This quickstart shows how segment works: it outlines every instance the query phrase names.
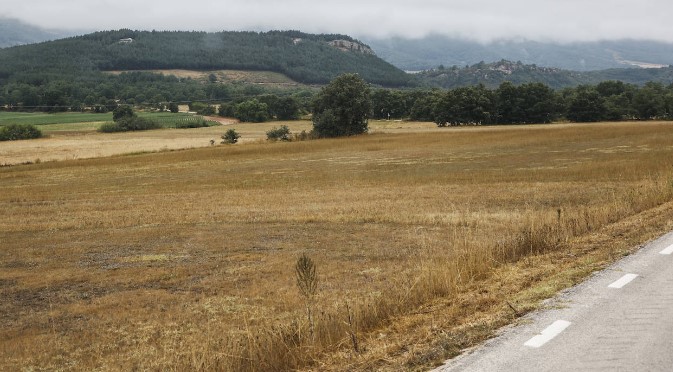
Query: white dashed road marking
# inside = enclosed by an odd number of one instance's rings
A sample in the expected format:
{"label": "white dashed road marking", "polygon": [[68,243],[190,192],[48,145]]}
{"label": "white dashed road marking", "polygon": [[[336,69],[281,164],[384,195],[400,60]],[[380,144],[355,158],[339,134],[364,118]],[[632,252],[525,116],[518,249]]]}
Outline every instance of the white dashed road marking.
{"label": "white dashed road marking", "polygon": [[619,289],[623,287],[629,283],[633,280],[639,276],[636,274],[626,274],[621,278],[608,286],[610,288],[614,288]]}
{"label": "white dashed road marking", "polygon": [[534,337],[527,341],[524,345],[529,347],[538,348],[542,346],[554,338],[562,332],[572,323],[564,320],[558,320],[541,332],[541,334]]}
{"label": "white dashed road marking", "polygon": [[673,254],[673,245],[670,246],[660,252],[660,254],[665,255],[669,255]]}

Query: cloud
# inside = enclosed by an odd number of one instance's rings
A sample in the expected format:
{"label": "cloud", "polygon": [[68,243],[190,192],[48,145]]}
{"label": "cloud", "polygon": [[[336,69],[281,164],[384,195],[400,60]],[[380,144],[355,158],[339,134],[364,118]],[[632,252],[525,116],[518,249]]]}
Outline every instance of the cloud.
{"label": "cloud", "polygon": [[440,34],[486,41],[497,39],[524,38],[532,40],[565,42],[628,38],[673,41],[673,25],[668,18],[673,12],[673,3],[668,0],[596,0],[592,1],[566,0],[470,0],[362,1],[348,0],[324,3],[319,1],[297,0],[278,1],[266,0],[193,0],[188,2],[169,0],[157,1],[117,0],[65,0],[61,1],[43,0],[20,1],[8,0],[0,13],[48,28],[61,28],[99,30],[124,28],[168,30],[253,30],[294,29],[308,32],[339,33],[371,37],[396,36],[421,37],[430,34]]}

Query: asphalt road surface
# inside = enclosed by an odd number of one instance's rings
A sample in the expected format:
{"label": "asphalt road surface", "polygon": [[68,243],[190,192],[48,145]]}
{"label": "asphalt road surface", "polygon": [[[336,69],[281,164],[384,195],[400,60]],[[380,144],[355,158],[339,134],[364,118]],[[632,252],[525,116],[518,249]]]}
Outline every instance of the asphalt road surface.
{"label": "asphalt road surface", "polygon": [[673,371],[673,233],[669,233],[603,271],[599,272],[583,283],[563,292],[547,303],[546,309],[528,315],[516,326],[507,328],[497,337],[439,367],[436,371]]}

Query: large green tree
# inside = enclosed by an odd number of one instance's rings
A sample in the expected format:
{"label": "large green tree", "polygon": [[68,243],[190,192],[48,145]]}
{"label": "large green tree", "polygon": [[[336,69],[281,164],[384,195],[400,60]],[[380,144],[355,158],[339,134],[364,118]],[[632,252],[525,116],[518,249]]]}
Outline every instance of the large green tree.
{"label": "large green tree", "polygon": [[665,96],[666,98],[666,91],[662,84],[659,83],[649,82],[636,92],[633,98],[633,105],[639,119],[644,120],[658,119],[667,117]]}
{"label": "large green tree", "polygon": [[321,90],[314,102],[313,111],[313,124],[315,133],[321,137],[332,137],[356,135],[366,133],[368,129],[368,120],[371,110],[370,88],[366,82],[356,74],[345,74],[336,78]]}
{"label": "large green tree", "polygon": [[435,106],[434,117],[435,123],[439,126],[473,124],[491,124],[495,113],[495,101],[493,92],[487,89],[482,84],[472,87],[462,87],[446,92],[437,102]]}
{"label": "large green tree", "polygon": [[268,114],[268,107],[266,103],[263,103],[256,99],[251,99],[240,103],[236,105],[235,112],[235,116],[240,120],[244,122],[264,122],[269,119]]}
{"label": "large green tree", "polygon": [[593,86],[578,86],[570,98],[566,115],[567,119],[576,122],[597,122],[605,119],[607,115],[607,109],[605,100]]}

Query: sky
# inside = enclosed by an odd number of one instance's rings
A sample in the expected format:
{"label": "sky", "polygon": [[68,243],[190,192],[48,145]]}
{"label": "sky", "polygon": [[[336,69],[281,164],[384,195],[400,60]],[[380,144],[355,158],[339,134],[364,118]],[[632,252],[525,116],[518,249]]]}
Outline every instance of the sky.
{"label": "sky", "polygon": [[337,33],[370,38],[396,36],[415,38],[436,34],[485,42],[504,39],[520,39],[563,42],[604,40],[630,38],[673,42],[673,0],[416,0],[412,1],[392,0],[345,0],[328,2],[317,0],[191,0],[187,1],[159,0],[3,0],[0,16],[15,18],[46,28],[94,31],[126,28],[144,30],[262,31],[291,29],[311,33]]}

